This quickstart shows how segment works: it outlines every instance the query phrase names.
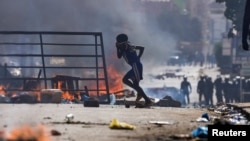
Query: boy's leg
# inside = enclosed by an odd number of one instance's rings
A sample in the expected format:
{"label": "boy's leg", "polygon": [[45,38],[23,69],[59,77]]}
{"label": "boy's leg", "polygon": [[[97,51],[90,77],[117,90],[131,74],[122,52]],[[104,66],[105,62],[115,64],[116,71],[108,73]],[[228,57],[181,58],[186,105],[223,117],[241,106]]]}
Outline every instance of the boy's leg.
{"label": "boy's leg", "polygon": [[138,92],[137,95],[137,96],[135,101],[138,102],[139,102],[142,97]]}
{"label": "boy's leg", "polygon": [[150,99],[145,93],[143,89],[140,87],[138,82],[134,82],[135,86],[134,84],[136,91],[139,92],[137,93],[141,95],[140,96],[144,98],[145,102],[145,106],[152,106],[153,104],[153,103]]}
{"label": "boy's leg", "polygon": [[123,81],[123,83],[134,89],[136,88],[134,86],[133,83],[129,80],[130,79],[125,76],[122,81]]}
{"label": "boy's leg", "polygon": [[130,81],[131,77],[130,79],[129,75],[126,74],[123,79],[123,83],[124,83],[137,91],[138,97],[139,95],[138,99],[141,97],[143,97],[145,101],[145,103],[151,103],[151,101],[147,96],[143,90],[139,85],[138,81],[132,78],[134,80],[132,82]]}
{"label": "boy's leg", "polygon": [[143,90],[139,85],[135,85],[136,91],[137,89],[138,94],[140,94],[140,96],[144,98],[145,102],[149,101],[150,100]]}
{"label": "boy's leg", "polygon": [[132,80],[136,80],[132,77],[131,78],[131,73],[133,72],[129,71],[123,78],[123,80],[122,80],[124,84],[125,84],[137,91],[137,95],[136,102],[138,102],[143,96],[138,92],[138,88],[134,85],[134,81]]}
{"label": "boy's leg", "polygon": [[143,72],[143,67],[141,62],[137,62],[133,64],[132,67],[133,74],[134,76],[132,80],[135,87],[135,88],[140,96],[144,98],[145,102],[146,103],[150,103],[151,101],[147,95],[145,94],[144,90],[140,87],[139,83],[143,78],[142,74]]}
{"label": "boy's leg", "polygon": [[[123,83],[124,83],[137,91],[137,95],[138,94],[142,97],[144,98],[145,102],[145,104],[150,104],[148,103],[152,104],[152,102],[148,97],[143,90],[139,85],[139,83],[142,78],[142,64],[138,62],[132,65],[132,69],[129,71],[127,73],[124,77],[123,79]],[[131,79],[132,81],[132,82],[130,81]]]}
{"label": "boy's leg", "polygon": [[134,89],[135,89],[134,85],[133,82],[134,84],[133,80],[134,74],[133,75],[133,70],[132,69],[128,71],[124,76],[122,80],[124,84],[125,84]]}

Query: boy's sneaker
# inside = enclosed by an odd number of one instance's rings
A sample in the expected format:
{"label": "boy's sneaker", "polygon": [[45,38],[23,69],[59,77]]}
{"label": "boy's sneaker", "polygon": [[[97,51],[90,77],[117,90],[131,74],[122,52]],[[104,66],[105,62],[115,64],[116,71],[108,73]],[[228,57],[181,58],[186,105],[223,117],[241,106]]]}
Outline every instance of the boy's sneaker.
{"label": "boy's sneaker", "polygon": [[144,104],[138,101],[135,101],[135,108],[144,108],[145,107]]}
{"label": "boy's sneaker", "polygon": [[145,102],[144,106],[146,107],[150,107],[153,106],[154,102],[153,103],[150,99],[149,101]]}

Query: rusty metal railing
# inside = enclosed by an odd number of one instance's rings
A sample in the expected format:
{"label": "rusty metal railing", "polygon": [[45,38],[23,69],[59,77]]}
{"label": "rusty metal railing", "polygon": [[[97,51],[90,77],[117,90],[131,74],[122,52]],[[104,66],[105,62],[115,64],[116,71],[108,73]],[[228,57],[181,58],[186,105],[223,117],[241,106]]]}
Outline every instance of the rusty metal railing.
{"label": "rusty metal railing", "polygon": [[[0,60],[2,60],[0,68],[0,83],[14,86],[8,87],[8,91],[21,90],[27,90],[28,86],[24,88],[27,81],[38,81],[40,85],[40,88],[35,90],[54,88],[52,80],[55,80],[55,76],[70,76],[68,77],[60,77],[61,80],[72,78],[76,83],[74,87],[67,88],[70,91],[76,91],[78,92],[85,91],[87,86],[89,91],[98,96],[102,93],[109,95],[109,90],[107,71],[106,67],[105,56],[102,33],[100,32],[61,32],[25,31],[0,31]],[[23,87],[20,89],[20,85]],[[109,96],[108,97],[108,103],[109,101]]]}

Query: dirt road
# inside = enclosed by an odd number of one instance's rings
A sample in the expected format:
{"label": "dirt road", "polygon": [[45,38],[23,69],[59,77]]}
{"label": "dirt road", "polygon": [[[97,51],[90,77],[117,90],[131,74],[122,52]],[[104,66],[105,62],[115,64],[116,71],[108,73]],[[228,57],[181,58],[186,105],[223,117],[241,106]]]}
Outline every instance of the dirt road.
{"label": "dirt road", "polygon": [[[31,125],[31,128],[41,124],[45,127],[45,133],[49,133],[47,141],[119,141],[153,141],[172,140],[170,136],[178,134],[190,134],[195,129],[200,126],[206,125],[207,123],[195,121],[203,114],[206,113],[210,114],[207,109],[197,108],[184,108],[162,107],[154,107],[150,109],[140,109],[132,107],[128,108],[121,105],[100,105],[100,107],[85,107],[81,104],[0,104],[0,132],[3,135],[11,134],[12,129],[16,129],[22,125]],[[132,130],[109,129],[109,123],[113,118],[117,118],[120,122],[124,122],[136,126],[136,129]],[[65,122],[65,116],[71,113],[75,116],[71,124]],[[165,125],[158,125],[149,122],[151,121],[165,121],[170,123]],[[28,129],[22,129],[17,132],[21,132]]]}

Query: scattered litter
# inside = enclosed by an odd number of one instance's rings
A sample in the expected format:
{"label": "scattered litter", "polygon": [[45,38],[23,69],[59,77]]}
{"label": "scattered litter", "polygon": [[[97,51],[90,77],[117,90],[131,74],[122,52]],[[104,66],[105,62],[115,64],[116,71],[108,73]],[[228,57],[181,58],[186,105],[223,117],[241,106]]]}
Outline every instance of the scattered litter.
{"label": "scattered litter", "polygon": [[203,113],[201,117],[204,118],[206,118],[209,122],[210,118],[209,115],[206,113],[204,113],[204,115]]}
{"label": "scattered litter", "polygon": [[217,120],[216,119],[215,124],[221,124],[225,125],[223,124],[236,125],[247,125],[249,123],[245,116],[242,115],[242,113],[239,113],[241,112],[237,110],[233,107],[222,105],[220,105],[215,111],[216,113],[220,113],[221,117],[223,118],[223,122],[222,120]]}
{"label": "scattered litter", "polygon": [[110,94],[110,105],[114,105],[116,102],[116,98],[114,94],[112,94],[114,93]]}
{"label": "scattered litter", "polygon": [[219,118],[214,120],[214,125],[231,125],[231,123],[225,119],[223,118]]}
{"label": "scattered litter", "polygon": [[60,136],[61,134],[59,131],[55,130],[51,130],[51,135],[54,136]]}
{"label": "scattered litter", "polygon": [[205,114],[201,114],[203,115],[195,120],[198,122],[206,122],[210,121],[210,118],[207,113],[203,113]]}
{"label": "scattered litter", "polygon": [[192,132],[192,136],[196,138],[196,137],[203,138],[207,138],[208,136],[208,127],[206,126],[203,126],[199,127],[193,130]]}
{"label": "scattered litter", "polygon": [[42,119],[53,119],[50,117],[45,117]]}
{"label": "scattered litter", "polygon": [[93,125],[94,126],[95,125],[106,126],[110,124],[104,123],[98,123],[92,122],[78,121],[72,121],[70,122],[50,122],[53,124],[81,124],[86,127],[91,127]]}
{"label": "scattered litter", "polygon": [[235,125],[244,125],[248,124],[248,120],[244,117],[240,115],[236,115],[231,117],[227,120],[232,124]]}
{"label": "scattered litter", "polygon": [[90,97],[85,94],[82,94],[81,97],[81,101],[83,101],[83,102],[88,100]]}
{"label": "scattered litter", "polygon": [[173,123],[174,122],[164,121],[149,121],[149,123],[160,125],[172,125]]}
{"label": "scattered litter", "polygon": [[171,135],[170,138],[175,139],[192,139],[192,136],[189,134],[174,134],[176,135]]}
{"label": "scattered litter", "polygon": [[115,117],[114,120],[113,118],[109,125],[110,128],[113,129],[125,129],[132,130],[137,128],[133,125],[123,122],[118,121]]}
{"label": "scattered litter", "polygon": [[74,118],[74,116],[71,112],[70,114],[67,114],[65,118],[65,121],[68,122],[72,122]]}
{"label": "scattered litter", "polygon": [[215,108],[217,109],[214,109],[214,112],[220,114],[224,114],[228,113],[229,109],[228,106],[224,105],[225,104],[220,104],[220,105]]}
{"label": "scattered litter", "polygon": [[207,122],[209,121],[205,118],[200,117],[195,120],[198,122]]}

